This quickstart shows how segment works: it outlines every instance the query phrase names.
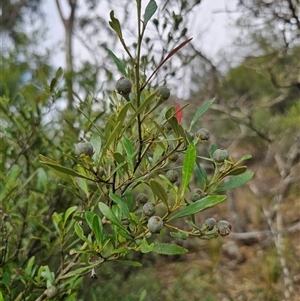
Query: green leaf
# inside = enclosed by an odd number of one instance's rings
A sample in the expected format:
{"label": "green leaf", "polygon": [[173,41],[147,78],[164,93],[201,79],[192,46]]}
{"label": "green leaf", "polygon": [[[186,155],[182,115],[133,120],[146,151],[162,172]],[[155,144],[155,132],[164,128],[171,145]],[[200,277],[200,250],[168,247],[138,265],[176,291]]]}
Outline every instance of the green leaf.
{"label": "green leaf", "polygon": [[168,208],[168,196],[166,191],[162,185],[160,183],[153,179],[152,178],[149,182],[150,187],[153,192],[158,198],[162,200],[166,207]]}
{"label": "green leaf", "polygon": [[154,248],[153,251],[154,252],[165,255],[175,255],[184,254],[188,252],[188,250],[180,246],[174,244],[162,243],[157,243]]}
{"label": "green leaf", "polygon": [[116,203],[125,217],[130,217],[130,212],[128,207],[124,199],[123,199],[118,195],[113,193],[109,193],[109,196],[111,200]]}
{"label": "green leaf", "polygon": [[40,163],[43,164],[44,164],[50,168],[54,171],[55,171],[57,175],[61,177],[65,180],[68,180],[68,182],[72,182],[72,178],[67,178],[64,176],[62,175],[66,175],[74,177],[79,177],[93,181],[93,179],[91,178],[89,178],[69,168],[59,165],[59,163],[45,156],[41,155],[39,155],[41,159]]}
{"label": "green leaf", "polygon": [[38,69],[37,72],[38,79],[40,80],[45,90],[47,91],[49,90],[49,86],[48,85],[46,76],[43,70],[42,69]]}
{"label": "green leaf", "polygon": [[251,180],[254,174],[253,172],[248,172],[250,173],[245,173],[237,176],[231,179],[217,188],[215,191],[216,192],[220,192],[235,188],[245,184],[246,183]]}
{"label": "green leaf", "polygon": [[91,138],[90,143],[92,144],[94,152],[93,157],[94,160],[97,164],[99,161],[101,149],[101,137],[95,133],[94,133]]}
{"label": "green leaf", "polygon": [[55,79],[59,80],[63,74],[63,70],[62,67],[59,67],[56,72],[55,77]]}
{"label": "green leaf", "polygon": [[129,121],[128,121],[126,125],[123,129],[121,134],[122,136],[125,131],[132,123],[141,112],[146,108],[148,104],[150,104],[152,100],[156,97],[156,93],[152,94],[144,101],[142,103],[138,109],[137,109],[131,117]]}
{"label": "green leaf", "polygon": [[144,26],[145,28],[148,21],[149,21],[156,11],[157,9],[157,5],[155,1],[154,0],[150,0],[147,5],[145,10],[144,17]]}
{"label": "green leaf", "polygon": [[[84,192],[87,199],[89,198],[89,194],[88,185],[86,179],[87,178],[77,177],[76,176],[76,181],[80,189]],[[82,176],[86,177],[86,172],[84,168],[80,165],[78,163],[77,167],[78,171]]]}
{"label": "green leaf", "polygon": [[114,31],[115,31],[119,38],[122,38],[122,31],[120,23],[118,19],[114,17],[114,12],[113,9],[110,13],[111,22],[110,20],[109,23],[109,24]]}
{"label": "green leaf", "polygon": [[215,98],[212,99],[202,105],[197,111],[192,119],[189,129],[190,132],[192,128],[199,119],[210,107],[213,103],[215,99]]}
{"label": "green leaf", "polygon": [[119,121],[123,124],[124,121],[126,117],[128,111],[131,106],[131,103],[130,102],[126,102],[126,103],[121,110],[117,116],[117,122]]}
{"label": "green leaf", "polygon": [[109,207],[105,204],[100,202],[98,205],[100,210],[105,217],[113,224],[117,226],[127,232],[125,228],[123,226],[120,221]]}
{"label": "green leaf", "polygon": [[197,165],[195,171],[195,175],[201,189],[204,190],[205,190],[207,181],[207,175],[205,170],[201,165],[197,163]]}
{"label": "green leaf", "polygon": [[212,207],[226,199],[226,196],[222,195],[211,195],[213,196],[208,196],[193,203],[189,205],[179,212],[170,218],[169,221],[176,219],[194,214],[202,211],[208,208]]}
{"label": "green leaf", "polygon": [[122,165],[122,169],[123,167],[124,169],[128,174],[128,164],[124,156],[121,154],[117,152],[116,151],[113,155],[114,158],[118,164],[119,165],[117,166]]}
{"label": "green leaf", "polygon": [[112,58],[118,69],[127,79],[128,77],[128,75],[126,71],[126,65],[122,61],[117,58],[117,57],[111,50],[107,49],[107,51],[110,57]]}
{"label": "green leaf", "polygon": [[133,171],[134,167],[134,157],[136,153],[136,151],[131,141],[125,136],[123,136],[122,141],[125,151],[127,155],[127,160],[130,165],[130,166]]}
{"label": "green leaf", "polygon": [[93,270],[91,269],[95,267],[95,265],[94,264],[90,265],[89,265],[72,271],[60,277],[60,279],[64,279],[69,278],[75,276],[79,277],[80,276],[81,276],[87,272]]}
{"label": "green leaf", "polygon": [[181,196],[183,197],[188,186],[194,170],[194,166],[196,161],[196,148],[194,144],[195,143],[192,143],[189,145],[184,158],[182,172],[182,189]]}
{"label": "green leaf", "polygon": [[137,267],[141,267],[143,265],[139,262],[130,260],[118,260],[118,262],[119,262],[126,265],[131,266]]}
{"label": "green leaf", "polygon": [[235,176],[245,173],[246,169],[247,171],[247,166],[241,166],[234,168],[228,171],[225,175],[225,176],[229,176],[229,175],[231,176],[235,175]]}
{"label": "green leaf", "polygon": [[216,145],[212,144],[210,147],[209,153],[211,158],[213,157],[213,154],[217,149]]}
{"label": "green leaf", "polygon": [[164,144],[160,143],[157,143],[157,144],[153,153],[152,162],[151,160],[151,165],[154,166],[162,156],[165,151],[165,148],[161,146]]}
{"label": "green leaf", "polygon": [[250,154],[246,155],[242,156],[243,157],[239,159],[238,162],[235,163],[235,165],[237,165],[246,160],[248,160],[252,158],[252,155],[248,155]]}
{"label": "green leaf", "polygon": [[94,233],[96,240],[99,246],[102,246],[103,242],[103,227],[102,222],[99,216],[94,213],[90,211],[86,211],[85,214],[85,218],[90,228]]}
{"label": "green leaf", "polygon": [[75,212],[76,211],[78,207],[77,206],[73,206],[69,208],[68,208],[64,215],[64,220],[63,225],[64,227],[66,223],[71,214]]}
{"label": "green leaf", "polygon": [[74,226],[75,232],[78,236],[81,239],[89,244],[90,244],[90,242],[84,234],[84,232],[82,228],[77,221]]}
{"label": "green leaf", "polygon": [[28,275],[31,275],[33,266],[35,262],[35,256],[32,256],[28,261],[27,265],[25,269],[25,273]]}
{"label": "green leaf", "polygon": [[146,239],[144,238],[140,246],[140,251],[143,253],[148,253],[152,251],[153,251],[153,250],[155,246],[153,242],[149,245]]}
{"label": "green leaf", "polygon": [[120,129],[122,126],[121,122],[118,122],[113,131],[110,135],[107,141],[102,150],[101,156],[100,158],[100,162],[101,160],[106,154],[106,152],[113,141],[120,133]]}
{"label": "green leaf", "polygon": [[175,238],[177,239],[186,240],[187,240],[189,236],[187,236],[189,235],[181,232],[170,232],[170,235]]}

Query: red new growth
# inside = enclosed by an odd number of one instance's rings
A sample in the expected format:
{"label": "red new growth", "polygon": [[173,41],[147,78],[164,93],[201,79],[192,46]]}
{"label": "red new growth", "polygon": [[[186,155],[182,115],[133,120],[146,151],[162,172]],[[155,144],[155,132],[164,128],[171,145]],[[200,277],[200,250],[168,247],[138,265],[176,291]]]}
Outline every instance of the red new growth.
{"label": "red new growth", "polygon": [[175,112],[179,112],[175,114],[176,120],[177,118],[178,123],[180,123],[182,118],[183,112],[178,110],[180,110],[180,106],[181,105],[177,104],[175,106]]}

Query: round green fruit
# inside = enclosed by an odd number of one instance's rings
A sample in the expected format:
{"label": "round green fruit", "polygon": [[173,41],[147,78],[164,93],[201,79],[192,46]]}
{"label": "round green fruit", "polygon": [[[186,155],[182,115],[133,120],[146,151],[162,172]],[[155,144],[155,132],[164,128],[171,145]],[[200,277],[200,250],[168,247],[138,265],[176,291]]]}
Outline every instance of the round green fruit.
{"label": "round green fruit", "polygon": [[139,193],[136,198],[136,201],[140,204],[145,204],[147,203],[149,198],[147,197],[149,196],[144,193]]}
{"label": "round green fruit", "polygon": [[216,226],[217,226],[218,231],[219,235],[224,236],[226,236],[230,234],[232,227],[230,223],[228,221],[224,220],[219,220],[221,221],[218,221]]}
{"label": "round green fruit", "polygon": [[224,149],[217,149],[213,154],[213,160],[218,163],[221,163],[228,159],[229,157],[228,151]]}
{"label": "round green fruit", "polygon": [[215,219],[213,218],[207,218],[204,223],[208,231],[211,231],[217,223]]}
{"label": "round green fruit", "polygon": [[168,170],[166,174],[167,179],[172,183],[174,183],[178,181],[179,177],[179,175],[177,171],[175,170]]}
{"label": "round green fruit", "polygon": [[160,232],[160,231],[163,227],[163,220],[158,216],[153,216],[149,218],[147,225],[147,227],[151,233],[156,233]]}
{"label": "round green fruit", "polygon": [[122,77],[116,82],[116,90],[122,95],[127,95],[131,92],[132,86],[132,85],[129,79]]}
{"label": "round green fruit", "polygon": [[147,216],[152,216],[156,211],[155,205],[153,203],[147,202],[149,203],[144,204],[143,209],[143,213]]}
{"label": "round green fruit", "polygon": [[80,142],[75,145],[75,155],[78,156],[85,155],[91,157],[93,157],[92,156],[94,152],[92,144],[91,144],[88,142]]}
{"label": "round green fruit", "polygon": [[170,91],[168,87],[166,86],[160,86],[162,87],[158,87],[157,92],[157,94],[161,100],[165,101],[166,100],[170,97]]}
{"label": "round green fruit", "polygon": [[210,133],[207,129],[203,128],[202,128],[198,130],[196,134],[196,135],[200,140],[205,141],[210,139]]}
{"label": "round green fruit", "polygon": [[55,286],[49,286],[51,287],[47,288],[46,292],[45,292],[47,297],[50,298],[51,298],[55,297],[58,293],[58,288]]}
{"label": "round green fruit", "polygon": [[196,188],[192,190],[191,195],[191,200],[194,202],[199,200],[205,197],[206,195],[203,191],[203,190],[199,188]]}
{"label": "round green fruit", "polygon": [[176,162],[177,161],[179,156],[178,155],[177,153],[174,153],[169,156],[169,160],[172,162]]}

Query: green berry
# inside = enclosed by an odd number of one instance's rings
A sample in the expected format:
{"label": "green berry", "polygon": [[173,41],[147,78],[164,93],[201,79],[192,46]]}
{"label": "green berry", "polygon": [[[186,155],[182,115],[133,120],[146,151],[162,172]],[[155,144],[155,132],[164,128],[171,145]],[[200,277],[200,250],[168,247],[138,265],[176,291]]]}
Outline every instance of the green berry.
{"label": "green berry", "polygon": [[203,128],[202,128],[198,130],[196,134],[196,135],[200,140],[205,141],[210,139],[210,133],[207,129]]}
{"label": "green berry", "polygon": [[100,178],[104,176],[105,175],[105,171],[103,167],[100,166],[98,170],[98,175]]}
{"label": "green berry", "polygon": [[136,198],[136,201],[141,204],[146,204],[148,200],[148,195],[147,195],[143,193],[139,193]]}
{"label": "green berry", "polygon": [[196,188],[192,190],[191,195],[191,200],[194,202],[199,200],[206,196],[206,195],[203,191],[203,190],[199,188]]}
{"label": "green berry", "polygon": [[51,287],[47,288],[46,292],[45,292],[47,297],[50,298],[51,298],[55,297],[58,293],[58,288],[55,286],[49,286]]}
{"label": "green berry", "polygon": [[127,95],[131,92],[132,86],[132,85],[129,79],[122,77],[117,81],[116,86],[116,90],[122,95]]}
{"label": "green berry", "polygon": [[179,177],[179,175],[177,171],[175,170],[168,170],[166,174],[167,179],[172,183],[174,183],[178,181]]}
{"label": "green berry", "polygon": [[158,87],[157,92],[157,94],[161,100],[165,101],[166,100],[170,97],[170,92],[169,88],[165,86],[160,86],[162,87]]}
{"label": "green berry", "polygon": [[147,225],[147,227],[151,233],[156,233],[160,232],[160,231],[163,227],[163,220],[158,216],[153,216],[149,218]]}
{"label": "green berry", "polygon": [[228,159],[229,157],[228,151],[224,149],[217,149],[213,154],[213,160],[218,163],[221,163]]}
{"label": "green berry", "polygon": [[167,131],[171,131],[172,129],[172,127],[168,122],[165,126],[165,127]]}
{"label": "green berry", "polygon": [[81,142],[75,145],[75,155],[78,156],[85,155],[90,157],[92,156],[94,152],[92,144],[91,144],[88,142]]}
{"label": "green berry", "polygon": [[153,203],[147,202],[149,203],[144,204],[143,209],[143,213],[147,216],[152,216],[156,211],[155,205]]}
{"label": "green berry", "polygon": [[217,227],[219,235],[224,236],[226,236],[230,234],[232,228],[231,224],[227,221],[225,220],[221,220],[217,222]]}
{"label": "green berry", "polygon": [[169,160],[172,162],[176,162],[177,161],[179,156],[178,155],[177,153],[174,153],[169,156]]}
{"label": "green berry", "polygon": [[206,227],[207,230],[210,231],[212,230],[217,223],[215,219],[213,218],[207,218],[204,223]]}

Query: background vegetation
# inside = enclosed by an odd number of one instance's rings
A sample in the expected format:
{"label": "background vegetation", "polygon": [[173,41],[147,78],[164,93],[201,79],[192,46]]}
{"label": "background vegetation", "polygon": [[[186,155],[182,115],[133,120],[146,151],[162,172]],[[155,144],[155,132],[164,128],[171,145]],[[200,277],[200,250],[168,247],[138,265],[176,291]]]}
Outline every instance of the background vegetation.
{"label": "background vegetation", "polygon": [[[183,83],[184,89],[191,95],[188,100],[180,100],[174,92],[164,106],[189,103],[183,112],[182,125],[188,125],[195,111],[205,102],[214,97],[215,101],[211,108],[195,126],[209,129],[212,143],[227,149],[234,159],[250,153],[254,156],[248,163],[249,168],[256,176],[245,186],[227,193],[227,201],[196,216],[197,223],[201,223],[208,217],[229,220],[234,230],[228,237],[205,241],[196,238],[181,242],[182,246],[189,249],[189,254],[169,257],[155,254],[136,255],[130,259],[142,261],[143,267],[122,266],[113,262],[102,267],[96,280],[87,275],[78,279],[79,289],[76,300],[183,300],[297,300],[300,287],[300,252],[299,161],[300,135],[299,131],[300,101],[299,0],[284,0],[271,2],[240,0],[237,7],[241,16],[234,25],[241,33],[234,46],[224,54],[223,64],[215,65],[205,54],[195,39],[175,54],[160,70],[153,80],[153,86],[168,83],[176,91],[176,84]],[[1,291],[3,300],[25,300],[26,294],[38,293],[26,275],[37,264],[58,268],[61,259],[52,219],[53,212],[62,213],[78,202],[72,191],[66,189],[66,182],[40,163],[39,153],[72,168],[72,161],[65,154],[73,153],[74,145],[82,139],[91,140],[91,119],[102,129],[113,108],[108,96],[120,74],[106,49],[121,53],[111,29],[102,16],[94,13],[104,3],[116,10],[115,1],[87,1],[84,8],[75,0],[66,1],[69,8],[68,15],[64,15],[58,0],[57,8],[65,29],[65,44],[66,64],[63,72],[52,67],[53,50],[41,47],[46,30],[43,26],[44,13],[40,1],[30,0],[17,2],[5,0],[2,7],[1,37],[2,41],[0,94],[1,98],[1,183]],[[150,74],[170,51],[190,37],[191,15],[202,6],[201,1],[161,1],[149,25],[141,50],[141,69]],[[132,41],[130,20],[133,5],[132,1],[124,1],[118,15],[128,41]],[[79,39],[91,53],[91,61],[77,62],[73,54],[73,38]],[[128,50],[134,52],[138,45],[128,43]],[[25,290],[25,295],[17,293],[21,283]],[[162,233],[162,237],[172,243],[173,239]],[[35,264],[28,259],[36,257]],[[112,37],[104,42],[103,36]],[[129,58],[125,53],[123,59]]]}

